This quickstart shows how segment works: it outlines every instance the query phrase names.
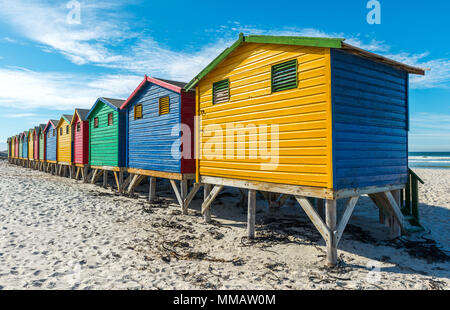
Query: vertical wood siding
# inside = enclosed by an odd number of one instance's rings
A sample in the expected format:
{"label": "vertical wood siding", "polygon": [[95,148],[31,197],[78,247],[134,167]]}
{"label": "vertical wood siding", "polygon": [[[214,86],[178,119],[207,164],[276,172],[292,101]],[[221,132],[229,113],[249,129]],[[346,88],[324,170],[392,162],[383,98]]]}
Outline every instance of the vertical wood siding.
{"label": "vertical wood siding", "polygon": [[195,151],[195,123],[195,101],[196,97],[194,91],[187,92],[181,91],[181,123],[188,126],[190,129],[190,143],[191,153],[190,158],[181,158],[181,173],[196,173],[195,159],[194,155]]}
{"label": "vertical wood siding", "polygon": [[[79,164],[88,164],[89,160],[89,134],[88,136],[89,130],[89,121],[82,121],[79,119],[77,114],[73,115],[76,119],[72,127],[73,135],[73,155],[74,163]],[[80,124],[80,132],[77,131],[77,124]]]}
{"label": "vertical wood siding", "polygon": [[28,135],[24,135],[23,137],[22,150],[22,158],[27,159],[28,159]]}
{"label": "vertical wood siding", "polygon": [[15,157],[18,158],[19,158],[19,139],[20,138],[16,137],[15,144]]}
{"label": "vertical wood siding", "polygon": [[34,156],[34,144],[33,135],[33,131],[29,131],[28,134],[28,158],[29,160],[33,160]]}
{"label": "vertical wood siding", "polygon": [[33,158],[35,160],[39,160],[39,141],[38,132],[34,131],[33,134],[34,153]]}
{"label": "vertical wood siding", "polygon": [[39,160],[46,160],[45,155],[46,140],[46,136],[44,133],[41,138],[40,134],[39,137]]}
{"label": "vertical wood siding", "polygon": [[23,137],[21,134],[19,137],[19,149],[18,156],[19,158],[23,158]]}
{"label": "vertical wood siding", "polygon": [[334,189],[353,188],[378,185],[403,184],[407,181],[408,127],[408,78],[407,73],[380,63],[376,62],[338,50],[332,50],[332,83],[334,159]]}
{"label": "vertical wood siding", "polygon": [[[202,118],[200,122],[200,143],[203,151],[197,167],[201,175],[270,182],[277,183],[332,188],[331,137],[330,50],[325,48],[293,46],[285,45],[245,43],[232,53],[199,83],[197,88],[200,114]],[[278,166],[271,170],[263,170],[260,164],[270,162],[264,159],[249,159],[248,154],[248,147],[240,146],[238,150],[246,152],[246,158],[238,159],[235,155],[233,159],[206,159],[205,146],[209,147],[206,126],[212,124],[225,125],[270,125],[274,124],[279,126],[279,157]],[[291,59],[298,59],[298,88],[271,93],[271,66]],[[230,82],[230,102],[212,105],[212,83],[228,78]]]}
{"label": "vertical wood siding", "polygon": [[[100,102],[89,117],[89,164],[95,166],[101,166],[124,167],[124,146],[125,138],[124,134],[125,122],[124,113],[121,114],[107,105]],[[108,126],[108,114],[113,112],[113,125]],[[94,128],[94,118],[99,118],[98,128]]]}
{"label": "vertical wood siding", "polygon": [[[179,135],[172,136],[172,131],[174,127],[179,128],[180,120],[180,94],[152,83],[147,83],[127,106],[127,166],[132,168],[168,172],[181,173],[181,162],[179,158],[173,158],[171,150],[174,144],[179,139]],[[169,114],[159,115],[159,98],[169,96]],[[143,112],[141,119],[134,120],[134,106],[137,104],[142,104]]]}
{"label": "vertical wood siding", "polygon": [[[58,137],[57,142],[57,161],[60,162],[67,163],[71,163],[72,159],[72,136],[71,127],[69,123],[65,120],[63,120],[59,125],[57,128],[57,133]],[[67,134],[66,131],[66,126],[69,126],[69,131]],[[60,133],[60,128],[62,128],[62,136]]]}
{"label": "vertical wood siding", "polygon": [[55,129],[55,126],[54,128],[52,124],[48,129],[46,133],[46,160],[51,161],[56,161],[57,159],[56,154],[57,140],[58,136],[57,132],[54,137],[53,134],[53,129]]}

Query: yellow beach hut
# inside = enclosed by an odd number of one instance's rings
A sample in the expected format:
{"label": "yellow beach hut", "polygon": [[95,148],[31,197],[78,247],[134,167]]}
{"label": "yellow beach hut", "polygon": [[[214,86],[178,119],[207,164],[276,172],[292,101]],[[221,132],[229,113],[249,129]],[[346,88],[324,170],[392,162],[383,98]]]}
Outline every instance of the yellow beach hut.
{"label": "yellow beach hut", "polygon": [[72,115],[63,114],[61,117],[56,127],[57,136],[57,154],[58,174],[65,176],[68,171],[71,177],[72,171],[71,167],[72,161],[72,132],[71,127]]}
{"label": "yellow beach hut", "polygon": [[[186,86],[185,90],[196,89],[197,141],[197,182],[213,188],[202,205],[202,213],[209,222],[211,203],[225,185],[249,190],[248,201],[248,236],[254,238],[255,208],[255,190],[263,192],[270,206],[282,205],[288,196],[294,196],[326,241],[328,265],[335,265],[337,260],[337,245],[360,194],[369,194],[383,213],[390,218],[391,229],[399,232],[404,220],[399,207],[400,190],[406,187],[408,176],[408,73],[424,75],[424,69],[412,67],[350,45],[338,38],[319,38],[245,35],[241,34],[236,42],[217,57]],[[336,200],[342,198],[348,199],[344,216],[338,226],[336,222]],[[313,201],[319,202],[316,210]]]}

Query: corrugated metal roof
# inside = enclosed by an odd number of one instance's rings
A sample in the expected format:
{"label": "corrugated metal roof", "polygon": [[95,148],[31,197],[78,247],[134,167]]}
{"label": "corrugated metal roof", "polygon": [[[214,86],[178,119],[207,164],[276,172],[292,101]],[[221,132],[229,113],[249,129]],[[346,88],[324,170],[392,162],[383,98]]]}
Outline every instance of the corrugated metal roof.
{"label": "corrugated metal roof", "polygon": [[67,119],[66,120],[70,123],[72,120],[73,115],[65,114],[63,114],[63,117]]}
{"label": "corrugated metal roof", "polygon": [[182,82],[170,80],[158,78],[156,76],[155,79],[177,86],[183,89],[184,89],[184,88],[187,84],[187,82]]}

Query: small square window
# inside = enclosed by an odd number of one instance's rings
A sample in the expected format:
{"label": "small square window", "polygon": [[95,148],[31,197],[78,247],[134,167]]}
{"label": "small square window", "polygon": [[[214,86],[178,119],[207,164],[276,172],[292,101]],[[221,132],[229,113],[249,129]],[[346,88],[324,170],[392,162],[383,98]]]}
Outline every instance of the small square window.
{"label": "small square window", "polygon": [[77,132],[80,132],[81,130],[81,128],[80,123],[77,123],[76,128],[77,128]]}
{"label": "small square window", "polygon": [[134,120],[141,119],[143,118],[142,111],[143,111],[142,108],[142,104],[139,104],[134,106]]}
{"label": "small square window", "polygon": [[170,111],[170,100],[169,96],[164,96],[166,97],[159,98],[159,115],[161,115],[168,114]]}
{"label": "small square window", "polygon": [[297,63],[297,58],[289,61],[278,64],[272,66],[271,71],[271,83],[272,81],[271,88],[272,92],[276,92],[290,89],[297,88],[298,84]]}
{"label": "small square window", "polygon": [[113,124],[113,113],[109,113],[108,116],[108,126],[114,125]]}
{"label": "small square window", "polygon": [[229,79],[228,79],[217,82],[216,81],[213,85],[213,104],[217,104],[227,102],[229,101]]}
{"label": "small square window", "polygon": [[66,134],[69,134],[69,127],[67,124],[66,129]]}
{"label": "small square window", "polygon": [[97,117],[95,118],[94,119],[94,128],[98,128],[98,117]]}

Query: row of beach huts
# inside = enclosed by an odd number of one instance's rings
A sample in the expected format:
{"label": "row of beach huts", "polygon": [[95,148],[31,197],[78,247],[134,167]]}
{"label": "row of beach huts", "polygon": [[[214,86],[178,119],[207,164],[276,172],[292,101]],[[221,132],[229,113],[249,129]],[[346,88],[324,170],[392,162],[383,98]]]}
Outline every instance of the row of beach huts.
{"label": "row of beach huts", "polygon": [[[328,266],[337,264],[337,246],[359,197],[367,194],[380,209],[380,222],[388,226],[393,238],[404,231],[404,217],[400,209],[401,194],[408,181],[408,141],[409,121],[408,74],[424,75],[424,70],[397,62],[350,45],[338,38],[319,38],[245,35],[241,34],[236,42],[224,51],[187,84],[146,76],[127,100],[99,97],[90,110],[75,109],[73,113],[34,127],[8,139],[8,156],[10,163],[94,183],[102,176],[105,186],[111,176],[120,193],[131,193],[144,180],[149,179],[149,200],[155,198],[156,178],[168,179],[184,214],[188,213],[189,204],[200,188],[204,188],[202,211],[206,221],[211,220],[211,205],[224,186],[238,187],[248,202],[248,237],[255,238],[255,191],[262,192],[270,209],[280,208],[291,196],[296,199],[326,242]],[[336,203],[339,198],[348,200],[338,220]]]}

